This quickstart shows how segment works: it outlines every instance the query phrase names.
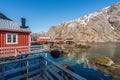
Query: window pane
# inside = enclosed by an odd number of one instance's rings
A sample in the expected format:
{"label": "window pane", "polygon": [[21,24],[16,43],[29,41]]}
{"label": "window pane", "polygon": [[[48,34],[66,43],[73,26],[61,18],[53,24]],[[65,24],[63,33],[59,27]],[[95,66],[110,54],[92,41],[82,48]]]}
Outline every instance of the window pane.
{"label": "window pane", "polygon": [[16,35],[13,35],[13,42],[16,42]]}
{"label": "window pane", "polygon": [[11,35],[9,33],[7,36],[7,42],[10,43],[11,41]]}

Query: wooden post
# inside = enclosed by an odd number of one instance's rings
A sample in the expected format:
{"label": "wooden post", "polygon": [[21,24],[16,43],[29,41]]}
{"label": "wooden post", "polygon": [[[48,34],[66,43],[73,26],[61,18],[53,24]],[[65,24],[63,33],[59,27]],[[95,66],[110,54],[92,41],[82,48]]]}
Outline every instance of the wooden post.
{"label": "wooden post", "polygon": [[5,70],[4,65],[0,65],[0,71],[1,75],[0,76],[0,80],[5,80],[5,78],[4,74]]}
{"label": "wooden post", "polygon": [[[21,60],[20,63],[21,69],[23,66],[23,64]],[[20,71],[21,75],[24,74],[24,71]],[[23,55],[20,55],[20,58],[23,59]],[[19,79],[22,80],[24,79]]]}
{"label": "wooden post", "polygon": [[29,67],[28,59],[26,62],[27,70],[26,68],[27,77],[26,75],[26,80],[28,80],[29,76],[28,77],[29,70],[28,65]]}
{"label": "wooden post", "polygon": [[[47,52],[45,55],[46,59],[47,58]],[[46,60],[45,65],[47,65],[47,60]]]}
{"label": "wooden post", "polygon": [[15,47],[15,57],[16,57],[18,52],[17,51]]}
{"label": "wooden post", "polygon": [[[27,68],[24,72],[23,70],[23,73],[26,73],[27,75],[25,80],[28,80],[28,60],[24,63],[24,66],[27,66]],[[29,55],[25,55],[24,58],[27,58],[28,56]]]}
{"label": "wooden post", "polygon": [[43,57],[40,57],[40,77],[43,73],[44,68]]}
{"label": "wooden post", "polygon": [[[21,62],[21,67],[26,66],[28,66],[28,60],[25,62]],[[29,69],[27,68],[26,70],[22,71],[21,70],[21,74],[25,74],[24,73],[28,74],[29,70],[28,72]],[[27,58],[28,55],[21,55],[21,59],[26,58]],[[23,80],[28,80],[28,76],[25,76],[27,77],[20,79]]]}

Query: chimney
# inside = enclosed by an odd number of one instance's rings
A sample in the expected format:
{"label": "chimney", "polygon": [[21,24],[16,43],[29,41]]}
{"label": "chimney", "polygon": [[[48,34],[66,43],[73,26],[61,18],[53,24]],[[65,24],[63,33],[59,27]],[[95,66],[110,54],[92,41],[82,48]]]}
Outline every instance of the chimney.
{"label": "chimney", "polygon": [[21,18],[22,28],[25,28],[26,26],[26,19],[25,18]]}
{"label": "chimney", "polygon": [[25,18],[21,18],[21,24],[20,28],[29,28],[29,26],[26,26],[26,19]]}

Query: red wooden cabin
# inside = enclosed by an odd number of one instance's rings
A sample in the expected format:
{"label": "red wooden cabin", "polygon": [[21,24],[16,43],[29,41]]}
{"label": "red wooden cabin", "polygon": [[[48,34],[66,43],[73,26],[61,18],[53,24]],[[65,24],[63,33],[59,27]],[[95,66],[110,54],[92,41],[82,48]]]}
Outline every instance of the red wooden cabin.
{"label": "red wooden cabin", "polygon": [[60,38],[55,38],[54,41],[55,43],[59,43],[58,44],[63,42],[64,41]]}
{"label": "red wooden cabin", "polygon": [[15,51],[20,52],[20,53],[23,52],[27,52],[29,51],[30,43],[30,34],[31,32],[28,26],[25,25],[25,19],[23,18],[22,17],[21,22],[15,22],[11,20],[6,18],[6,19],[0,17],[0,52],[1,54],[6,53],[15,53]]}
{"label": "red wooden cabin", "polygon": [[37,40],[37,42],[41,42],[39,43],[44,42],[45,43],[46,42],[50,42],[50,37],[38,37]]}
{"label": "red wooden cabin", "polygon": [[31,43],[37,42],[37,38],[32,36],[31,37]]}
{"label": "red wooden cabin", "polygon": [[66,38],[65,42],[67,43],[65,44],[72,44],[74,42],[73,38]]}

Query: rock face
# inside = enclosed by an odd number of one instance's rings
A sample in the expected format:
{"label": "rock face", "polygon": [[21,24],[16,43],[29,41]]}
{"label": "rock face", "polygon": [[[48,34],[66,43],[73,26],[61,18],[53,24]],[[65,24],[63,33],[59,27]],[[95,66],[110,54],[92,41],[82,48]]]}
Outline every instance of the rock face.
{"label": "rock face", "polygon": [[94,12],[96,13],[89,14],[75,20],[67,22],[65,22],[56,26],[51,26],[51,27],[48,32],[47,34],[53,38],[53,39],[57,37],[62,38],[64,41],[67,38],[74,38],[74,41],[77,42],[83,41],[86,42],[115,42],[120,41],[120,3],[116,3],[109,7],[107,7],[101,10]]}

